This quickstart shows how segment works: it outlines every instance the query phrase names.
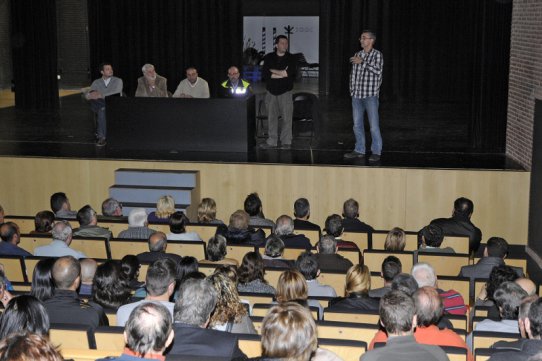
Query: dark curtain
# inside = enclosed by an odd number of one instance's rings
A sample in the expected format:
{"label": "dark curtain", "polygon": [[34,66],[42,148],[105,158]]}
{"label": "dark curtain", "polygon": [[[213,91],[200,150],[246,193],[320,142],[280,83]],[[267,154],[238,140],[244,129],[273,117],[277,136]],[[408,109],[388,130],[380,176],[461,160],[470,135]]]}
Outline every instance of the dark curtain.
{"label": "dark curtain", "polygon": [[20,109],[35,110],[56,110],[59,106],[59,100],[57,76],[57,44],[56,21],[56,0],[11,0],[11,35],[13,74],[15,89],[15,106]]}
{"label": "dark curtain", "polygon": [[227,68],[231,65],[241,66],[242,54],[242,25],[241,0],[89,0],[89,33],[92,73],[95,78],[99,76],[98,68],[100,63],[104,61],[112,62],[115,74],[123,79],[126,93],[130,96],[134,94],[137,84],[137,78],[142,76],[141,67],[146,63],[153,63],[159,74],[168,78],[168,88],[172,93],[183,78],[186,67],[193,66],[198,69],[199,76],[208,81],[212,96],[216,94],[220,82],[226,78]]}
{"label": "dark curtain", "polygon": [[375,47],[383,52],[384,58],[383,82],[380,95],[382,102],[399,103],[456,103],[470,110],[469,144],[472,150],[504,152],[512,3],[506,0],[450,0],[444,1],[410,0],[320,0],[321,16],[320,23],[321,35],[321,92],[334,96],[348,96],[348,83],[350,67],[348,60],[354,52],[360,49],[358,38],[363,29],[372,29],[378,35]]}

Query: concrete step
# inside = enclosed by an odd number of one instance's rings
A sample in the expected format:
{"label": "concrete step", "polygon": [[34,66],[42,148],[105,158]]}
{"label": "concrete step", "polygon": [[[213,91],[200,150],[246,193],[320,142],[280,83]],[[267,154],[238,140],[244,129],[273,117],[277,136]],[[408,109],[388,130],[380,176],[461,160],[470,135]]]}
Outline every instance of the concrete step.
{"label": "concrete step", "polygon": [[115,184],[120,185],[156,186],[165,187],[186,187],[195,188],[197,185],[198,171],[185,171],[163,170],[148,170],[136,169],[122,168],[115,171]]}
{"label": "concrete step", "polygon": [[[124,203],[123,201],[123,214],[124,216],[128,216],[131,210],[135,209],[136,208],[144,208],[148,214],[154,211],[156,211],[156,203],[144,203],[130,202]],[[182,211],[186,213],[187,209],[189,205],[187,204],[175,204],[175,209],[178,211]]]}
{"label": "concrete step", "polygon": [[192,188],[184,187],[168,187],[150,186],[128,185],[114,185],[109,188],[109,195],[123,203],[148,203],[153,204],[154,209],[159,198],[165,195],[171,195],[174,199],[176,204],[191,204],[191,196]]}

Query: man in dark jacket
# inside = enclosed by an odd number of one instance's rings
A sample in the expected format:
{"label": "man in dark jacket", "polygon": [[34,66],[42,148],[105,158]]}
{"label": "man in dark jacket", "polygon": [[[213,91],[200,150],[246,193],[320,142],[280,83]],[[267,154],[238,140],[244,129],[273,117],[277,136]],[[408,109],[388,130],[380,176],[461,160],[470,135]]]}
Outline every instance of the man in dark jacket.
{"label": "man in dark jacket", "polygon": [[322,236],[317,246],[318,253],[315,256],[322,272],[342,272],[346,273],[351,266],[353,265],[351,261],[338,254],[337,255],[338,248],[336,238],[330,235]]}

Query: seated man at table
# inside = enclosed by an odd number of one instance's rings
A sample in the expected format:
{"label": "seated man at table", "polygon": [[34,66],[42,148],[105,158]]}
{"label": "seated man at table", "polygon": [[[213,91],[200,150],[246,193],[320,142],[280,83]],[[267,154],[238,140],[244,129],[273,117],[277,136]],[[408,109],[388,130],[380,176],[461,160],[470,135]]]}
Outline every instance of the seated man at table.
{"label": "seated man at table", "polygon": [[231,66],[228,70],[228,79],[221,83],[221,96],[228,98],[241,98],[250,96],[252,93],[252,89],[250,83],[244,79],[240,78],[240,74],[239,69],[235,66]]}
{"label": "seated man at table", "polygon": [[207,81],[202,78],[198,77],[197,69],[193,67],[186,68],[186,79],[182,80],[179,84],[176,90],[173,95],[174,98],[209,98],[210,96],[209,89]]}
{"label": "seated man at table", "polygon": [[161,76],[156,73],[154,65],[150,64],[145,64],[142,68],[143,76],[138,79],[138,85],[135,93],[135,97],[168,97],[167,84],[167,79]]}

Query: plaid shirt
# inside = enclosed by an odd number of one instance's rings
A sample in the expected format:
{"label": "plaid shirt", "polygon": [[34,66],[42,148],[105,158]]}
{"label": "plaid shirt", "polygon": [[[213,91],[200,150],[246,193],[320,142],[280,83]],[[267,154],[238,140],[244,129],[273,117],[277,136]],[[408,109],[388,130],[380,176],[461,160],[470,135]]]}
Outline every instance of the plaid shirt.
{"label": "plaid shirt", "polygon": [[373,48],[369,53],[366,53],[362,50],[355,54],[363,58],[362,64],[353,64],[350,76],[350,91],[351,97],[360,98],[364,98],[372,96],[378,96],[381,83],[382,83],[383,57],[381,52]]}

